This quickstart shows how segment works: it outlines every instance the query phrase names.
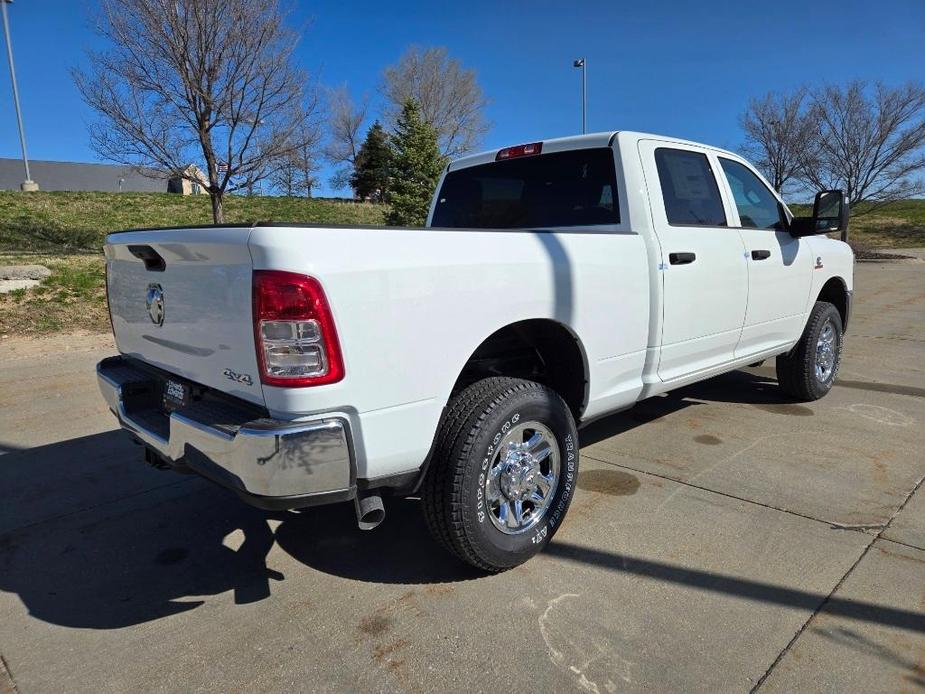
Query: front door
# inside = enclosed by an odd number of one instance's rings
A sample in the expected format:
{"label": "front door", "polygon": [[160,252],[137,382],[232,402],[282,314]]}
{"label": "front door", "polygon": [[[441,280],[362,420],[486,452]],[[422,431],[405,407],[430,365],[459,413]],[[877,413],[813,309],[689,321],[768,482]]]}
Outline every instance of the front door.
{"label": "front door", "polygon": [[737,230],[729,226],[729,211],[722,197],[715,172],[718,164],[714,155],[706,149],[684,144],[643,139],[639,146],[655,231],[661,250],[660,272],[662,280],[663,309],[658,376],[663,381],[672,381],[732,361],[745,317],[748,281],[743,242]]}
{"label": "front door", "polygon": [[788,344],[799,338],[805,321],[811,285],[814,260],[807,244],[789,234],[783,206],[765,183],[743,162],[719,154],[719,161],[729,195],[734,201],[736,222],[745,247],[748,270],[748,303],[742,335],[735,351],[736,357],[745,357]]}

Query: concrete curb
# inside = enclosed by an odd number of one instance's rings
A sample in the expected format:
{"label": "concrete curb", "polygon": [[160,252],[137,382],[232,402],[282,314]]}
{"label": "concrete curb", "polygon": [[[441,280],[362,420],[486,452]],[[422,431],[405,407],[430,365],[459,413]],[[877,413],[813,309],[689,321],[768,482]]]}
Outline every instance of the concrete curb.
{"label": "concrete curb", "polygon": [[51,271],[47,267],[40,265],[11,265],[9,266],[0,266],[0,280],[41,280],[46,278],[51,275]]}
{"label": "concrete curb", "polygon": [[894,264],[898,263],[903,264],[917,264],[925,262],[925,260],[914,257],[898,257],[894,258],[856,258],[854,262],[863,263],[877,263]]}

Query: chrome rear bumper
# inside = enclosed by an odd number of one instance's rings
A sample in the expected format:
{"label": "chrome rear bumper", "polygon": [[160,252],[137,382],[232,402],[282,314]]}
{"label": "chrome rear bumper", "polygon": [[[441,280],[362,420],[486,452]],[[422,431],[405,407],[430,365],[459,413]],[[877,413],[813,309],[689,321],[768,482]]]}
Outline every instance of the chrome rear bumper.
{"label": "chrome rear bumper", "polygon": [[252,408],[219,401],[195,402],[168,415],[160,409],[159,401],[163,380],[121,356],[103,360],[97,366],[98,383],[104,398],[123,427],[172,466],[190,469],[236,492],[251,504],[265,508],[295,508],[350,499],[356,494],[356,474],[349,441],[349,428],[346,420],[338,417],[324,418],[306,422],[290,422],[255,416]]}

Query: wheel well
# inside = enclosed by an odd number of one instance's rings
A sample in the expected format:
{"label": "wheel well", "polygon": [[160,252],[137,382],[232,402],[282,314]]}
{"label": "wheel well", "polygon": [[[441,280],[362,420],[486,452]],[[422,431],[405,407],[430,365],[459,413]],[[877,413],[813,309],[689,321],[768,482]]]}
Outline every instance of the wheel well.
{"label": "wheel well", "polygon": [[497,331],[483,341],[467,361],[453,388],[453,395],[476,381],[491,376],[506,376],[522,378],[540,382],[556,391],[567,403],[574,417],[578,421],[586,403],[588,381],[585,357],[577,338],[562,324],[546,319],[532,319],[511,324]]}
{"label": "wheel well", "polygon": [[846,286],[841,278],[835,277],[831,277],[823,286],[817,298],[818,301],[825,301],[834,305],[839,312],[842,321],[843,329],[847,327],[848,313],[848,303]]}

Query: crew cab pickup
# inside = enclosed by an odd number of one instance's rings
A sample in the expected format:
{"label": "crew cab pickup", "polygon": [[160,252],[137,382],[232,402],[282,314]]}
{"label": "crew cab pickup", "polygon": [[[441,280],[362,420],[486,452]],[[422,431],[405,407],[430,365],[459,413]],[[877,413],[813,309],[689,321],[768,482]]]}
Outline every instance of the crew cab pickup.
{"label": "crew cab pickup", "polygon": [[373,528],[384,518],[384,496],[421,496],[424,519],[437,540],[462,559],[489,572],[513,567],[542,549],[562,523],[575,489],[580,455],[577,426],[681,386],[776,356],[779,385],[793,399],[812,400],[827,394],[838,371],[852,297],[853,255],[848,245],[824,235],[845,228],[848,210],[840,190],[818,193],[812,217],[796,217],[751,164],[736,154],[692,142],[633,132],[608,132],[508,147],[452,161],[442,173],[425,228],[349,227],[273,223],[127,231],[108,235],[105,246],[110,314],[119,355],[98,364],[100,390],[123,427],[144,446],[150,464],[205,476],[264,509],[296,509],[332,502],[354,502],[360,527]]}

